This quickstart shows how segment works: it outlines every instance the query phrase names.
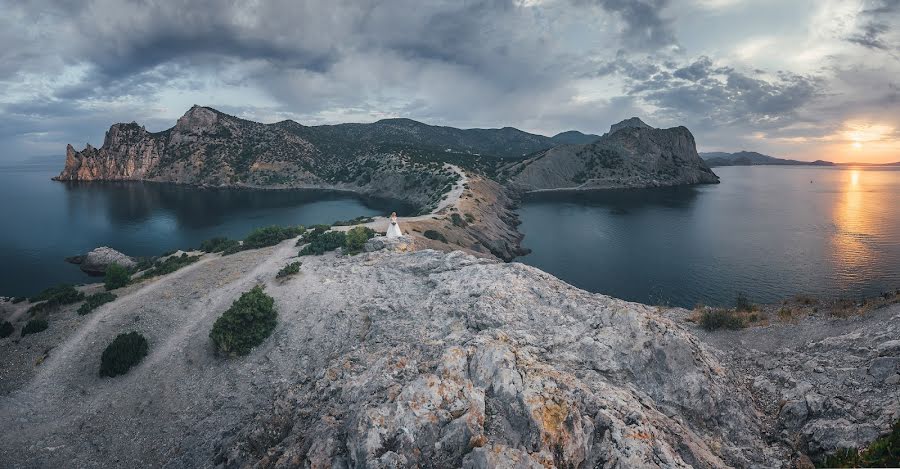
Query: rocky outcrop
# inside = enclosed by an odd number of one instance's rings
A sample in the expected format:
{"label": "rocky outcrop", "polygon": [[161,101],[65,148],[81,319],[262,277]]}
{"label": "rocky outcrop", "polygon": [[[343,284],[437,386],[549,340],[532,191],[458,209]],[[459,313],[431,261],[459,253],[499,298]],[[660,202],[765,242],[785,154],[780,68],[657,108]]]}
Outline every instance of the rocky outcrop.
{"label": "rocky outcrop", "polygon": [[71,258],[67,258],[68,261],[79,265],[81,270],[89,274],[96,275],[103,275],[109,265],[116,264],[130,269],[137,264],[134,259],[120,252],[105,246],[96,248],[83,256],[76,256]]}
{"label": "rocky outcrop", "polygon": [[562,145],[540,152],[528,159],[508,165],[501,172],[501,176],[508,181],[510,186],[521,191],[560,190],[586,190],[655,187],[718,182],[718,178],[697,154],[695,141],[689,130],[683,127],[667,129],[654,129],[635,117],[612,126],[609,132],[595,142],[585,145]]}
{"label": "rocky outcrop", "polygon": [[384,250],[400,252],[409,252],[415,250],[414,238],[407,236],[400,236],[396,238],[389,238],[385,236],[377,236],[365,242],[364,251],[368,252],[372,252],[385,249]]}

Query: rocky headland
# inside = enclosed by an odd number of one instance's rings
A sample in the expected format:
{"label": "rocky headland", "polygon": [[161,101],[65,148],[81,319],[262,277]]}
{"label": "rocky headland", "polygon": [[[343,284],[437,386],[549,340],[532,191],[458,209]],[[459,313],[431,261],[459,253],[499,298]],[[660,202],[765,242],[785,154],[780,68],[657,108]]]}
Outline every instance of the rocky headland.
{"label": "rocky headland", "polygon": [[[0,339],[0,420],[0,458],[10,467],[510,467],[788,467],[838,448],[864,446],[900,417],[897,396],[900,308],[895,304],[851,318],[730,331],[704,332],[690,320],[688,311],[645,306],[579,290],[535,268],[457,252],[423,251],[417,239],[383,248],[376,242],[360,255],[305,256],[299,273],[286,279],[275,278],[281,267],[298,260],[295,240],[229,255],[207,254],[178,271],[115,290],[118,297],[84,316],[75,314],[76,303],[49,313],[50,328],[39,333]],[[214,321],[239,295],[258,284],[273,298],[279,319],[273,334],[245,357],[227,358],[215,354],[208,334]],[[149,339],[149,355],[123,377],[101,378],[96,371],[103,347],[119,333],[135,330]],[[6,314],[21,314],[30,304],[0,304]],[[102,289],[98,285],[81,287],[86,294]]]}
{"label": "rocky headland", "polygon": [[[89,145],[80,152],[68,145],[65,167],[55,179],[64,181],[138,180],[212,186],[284,189],[291,188],[351,190],[364,195],[395,198],[416,208],[418,218],[406,221],[419,233],[444,227],[446,243],[426,238],[425,243],[440,250],[452,245],[476,254],[485,253],[507,261],[522,253],[514,205],[523,192],[539,190],[592,190],[719,182],[697,154],[693,137],[686,128],[654,129],[635,117],[613,125],[607,134],[600,136],[568,131],[549,138],[508,127],[497,129],[461,129],[428,125],[408,119],[386,119],[374,123],[306,126],[290,120],[271,124],[251,122],[206,107],[194,106],[171,128],[154,134],[136,123],[112,125],[100,149]],[[461,207],[445,207],[464,178],[471,178]]]}

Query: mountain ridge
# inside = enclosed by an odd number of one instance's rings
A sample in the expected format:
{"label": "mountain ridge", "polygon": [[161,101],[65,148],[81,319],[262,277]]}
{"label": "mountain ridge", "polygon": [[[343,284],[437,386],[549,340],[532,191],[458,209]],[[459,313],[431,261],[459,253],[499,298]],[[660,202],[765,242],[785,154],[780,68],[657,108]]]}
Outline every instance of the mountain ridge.
{"label": "mountain ridge", "polygon": [[835,163],[823,160],[807,161],[780,158],[751,151],[741,150],[741,151],[732,153],[722,152],[703,152],[699,154],[706,162],[710,167],[733,166],[772,165],[800,165],[823,166],[834,166]]}

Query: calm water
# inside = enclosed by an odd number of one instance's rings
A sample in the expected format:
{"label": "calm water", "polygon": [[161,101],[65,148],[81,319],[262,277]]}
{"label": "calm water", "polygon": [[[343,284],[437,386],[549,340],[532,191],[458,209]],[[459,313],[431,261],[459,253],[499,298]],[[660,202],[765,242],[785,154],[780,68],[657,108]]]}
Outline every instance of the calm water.
{"label": "calm water", "polygon": [[241,238],[254,228],[269,225],[329,223],[354,217],[388,213],[393,210],[403,213],[410,209],[399,204],[359,198],[351,195],[316,191],[279,191],[213,190],[161,184],[129,183],[61,183],[48,180],[60,170],[61,162],[0,166],[0,220],[4,221],[0,235],[0,295],[27,295],[61,282],[83,283],[90,280],[78,267],[64,262],[65,257],[83,253],[104,244],[133,256],[159,255],[165,251],[198,246],[202,240],[215,236]]}
{"label": "calm water", "polygon": [[648,191],[623,191],[578,195],[543,196],[525,201],[520,211],[525,246],[534,252],[519,261],[541,268],[580,288],[635,301],[686,306],[700,302],[713,305],[732,304],[737,291],[746,291],[753,301],[773,302],[802,293],[831,297],[867,297],[900,286],[900,168],[841,169],[802,167],[754,167],[715,168],[722,181],[719,185]]}

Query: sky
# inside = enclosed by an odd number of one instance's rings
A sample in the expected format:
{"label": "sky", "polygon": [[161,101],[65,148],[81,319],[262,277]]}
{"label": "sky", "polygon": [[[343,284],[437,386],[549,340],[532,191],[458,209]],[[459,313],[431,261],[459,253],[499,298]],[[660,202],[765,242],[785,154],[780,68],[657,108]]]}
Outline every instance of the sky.
{"label": "sky", "polygon": [[167,129],[195,103],[265,123],[291,118],[306,125],[347,122],[370,122],[389,117],[406,117],[432,124],[467,128],[511,126],[548,136],[569,129],[601,134],[617,121],[636,115],[655,127],[687,126],[694,134],[700,151],[753,150],[776,156],[810,160],[885,162],[900,160],[900,0],[433,0],[211,1],[94,0],[0,1],[0,161],[64,154],[66,143],[101,145],[105,131],[115,122],[139,122],[152,131]]}

